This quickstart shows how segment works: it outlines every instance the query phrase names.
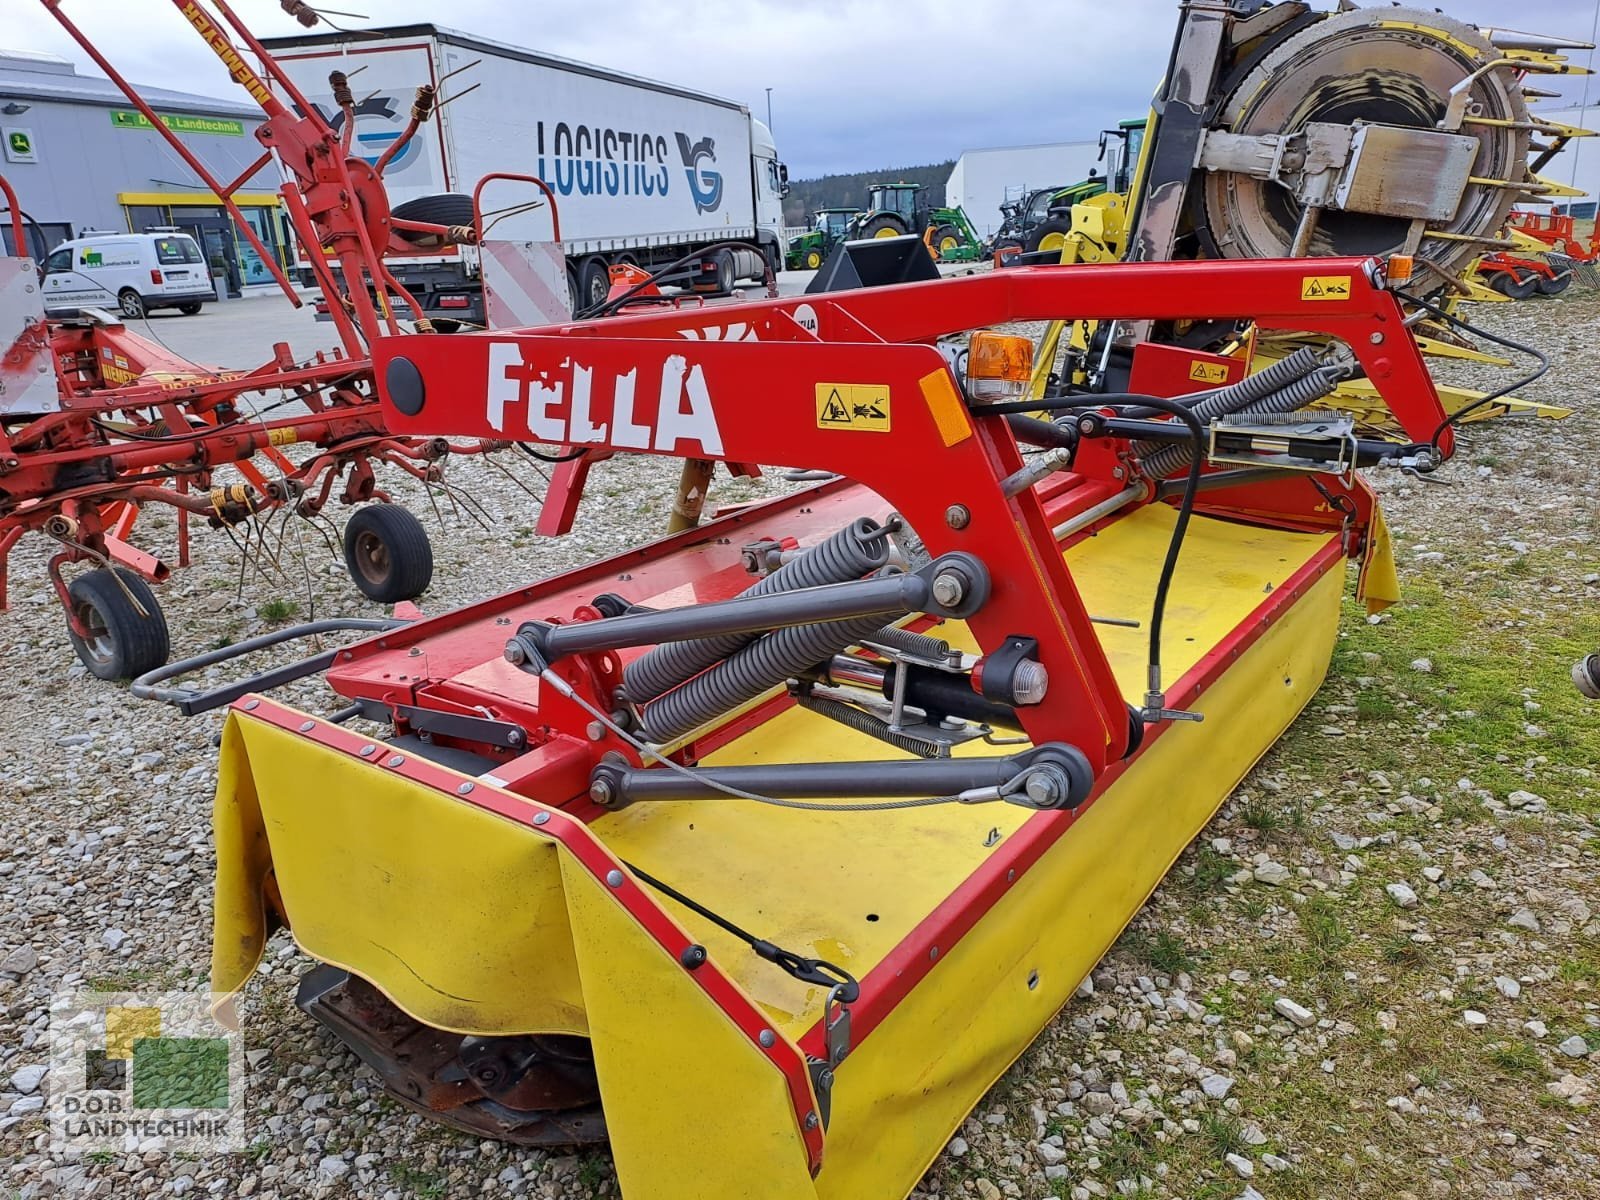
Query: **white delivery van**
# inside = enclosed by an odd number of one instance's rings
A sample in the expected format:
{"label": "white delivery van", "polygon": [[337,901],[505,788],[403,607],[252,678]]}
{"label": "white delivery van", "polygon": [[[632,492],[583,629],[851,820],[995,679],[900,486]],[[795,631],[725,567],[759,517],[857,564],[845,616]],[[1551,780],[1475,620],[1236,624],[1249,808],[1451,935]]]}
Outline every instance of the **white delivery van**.
{"label": "white delivery van", "polygon": [[46,315],[69,315],[87,307],[117,310],[126,318],[137,318],[154,309],[174,307],[188,316],[199,313],[205,302],[216,299],[210,273],[199,247],[189,235],[178,232],[120,233],[89,232],[59,245],[46,259],[43,286]]}

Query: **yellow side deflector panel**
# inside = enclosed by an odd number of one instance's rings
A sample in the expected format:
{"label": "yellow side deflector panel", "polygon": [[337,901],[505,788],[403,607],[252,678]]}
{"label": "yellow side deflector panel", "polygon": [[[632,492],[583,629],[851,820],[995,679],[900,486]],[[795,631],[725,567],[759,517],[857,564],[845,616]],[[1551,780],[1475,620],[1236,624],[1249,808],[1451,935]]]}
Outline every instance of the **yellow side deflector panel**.
{"label": "yellow side deflector panel", "polygon": [[563,870],[611,1145],[624,1194],[658,1200],[816,1200],[784,1077],[705,995],[686,971],[669,958],[592,875],[563,855]]}
{"label": "yellow side deflector panel", "polygon": [[1194,706],[1208,718],[1203,725],[1175,723],[978,923],[837,1069],[826,1160],[816,1185],[823,1200],[884,1200],[905,1195],[928,1168],[960,1121],[1057,1011],[1239,780],[1287,727],[1322,682],[1337,631],[1343,572],[1330,571],[1263,639],[1250,648]]}
{"label": "yellow side deflector panel", "polygon": [[[261,883],[269,860],[296,940],[310,955],[377,982],[406,1011],[429,1024],[464,1033],[588,1033],[556,845],[536,832],[265,722],[234,712],[225,729],[215,813],[218,864],[212,987],[233,992],[248,978],[262,951]],[[496,936],[476,936],[487,926]]]}

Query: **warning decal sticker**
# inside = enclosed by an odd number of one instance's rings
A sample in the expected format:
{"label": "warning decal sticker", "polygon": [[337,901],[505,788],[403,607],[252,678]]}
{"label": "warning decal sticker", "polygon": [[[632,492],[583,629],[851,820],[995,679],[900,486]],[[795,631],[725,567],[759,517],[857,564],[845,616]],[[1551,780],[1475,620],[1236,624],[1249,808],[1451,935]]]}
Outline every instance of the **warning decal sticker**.
{"label": "warning decal sticker", "polygon": [[1302,278],[1301,299],[1309,301],[1345,301],[1351,298],[1351,275],[1340,276],[1310,276]]}
{"label": "warning decal sticker", "polygon": [[891,431],[891,413],[890,390],[887,385],[818,383],[816,387],[816,416],[818,429],[887,432]]}

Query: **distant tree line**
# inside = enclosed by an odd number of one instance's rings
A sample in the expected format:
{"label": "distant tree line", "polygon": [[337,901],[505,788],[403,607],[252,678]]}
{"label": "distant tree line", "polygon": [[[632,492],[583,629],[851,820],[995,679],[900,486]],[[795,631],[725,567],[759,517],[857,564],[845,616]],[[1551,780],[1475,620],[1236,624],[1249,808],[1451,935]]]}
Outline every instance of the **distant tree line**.
{"label": "distant tree line", "polygon": [[895,182],[921,183],[930,190],[933,204],[944,205],[946,183],[955,164],[953,159],[944,162],[912,167],[890,168],[847,174],[833,174],[807,180],[791,180],[791,190],[784,203],[784,220],[786,225],[795,226],[807,224],[811,215],[820,208],[854,207],[864,209],[867,205],[867,189],[872,183]]}

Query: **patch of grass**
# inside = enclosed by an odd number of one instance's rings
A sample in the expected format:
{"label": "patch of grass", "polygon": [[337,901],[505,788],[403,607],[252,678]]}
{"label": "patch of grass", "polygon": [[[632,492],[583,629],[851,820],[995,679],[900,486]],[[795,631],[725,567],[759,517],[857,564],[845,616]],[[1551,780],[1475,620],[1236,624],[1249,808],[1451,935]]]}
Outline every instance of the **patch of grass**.
{"label": "patch of grass", "polygon": [[1200,1128],[1199,1133],[1219,1161],[1231,1153],[1246,1154],[1249,1150],[1244,1138],[1242,1122],[1232,1114],[1220,1109],[1208,1109],[1198,1117]]}
{"label": "patch of grass", "polygon": [[1558,976],[1563,982],[1574,983],[1600,984],[1600,951],[1564,960],[1558,968]]}
{"label": "patch of grass", "polygon": [[1425,944],[1414,942],[1405,934],[1398,931],[1392,931],[1382,937],[1379,944],[1379,957],[1387,964],[1397,969],[1411,971],[1419,970],[1428,965],[1431,957]]}
{"label": "patch of grass", "polygon": [[1379,692],[1367,688],[1356,695],[1355,705],[1357,717],[1359,721],[1375,721],[1393,719],[1398,713],[1398,709],[1390,698]]}
{"label": "patch of grass", "polygon": [[119,1156],[116,1152],[105,1150],[94,1150],[86,1153],[84,1157],[87,1161],[101,1165],[109,1164],[117,1161]]}
{"label": "patch of grass", "polygon": [[1113,1180],[1136,1179],[1141,1175],[1153,1175],[1159,1152],[1152,1131],[1128,1128],[1115,1130],[1111,1139],[1100,1151],[1103,1171]]}
{"label": "patch of grass", "polygon": [[421,1200],[440,1200],[446,1193],[447,1181],[441,1174],[412,1167],[404,1163],[395,1163],[388,1167],[387,1173],[390,1181],[398,1186],[406,1194]]}
{"label": "patch of grass", "polygon": [[1342,920],[1342,904],[1327,895],[1315,894],[1308,897],[1297,911],[1305,943],[1305,956],[1308,966],[1315,972],[1329,971],[1342,965],[1345,951],[1354,937]]}
{"label": "patch of grass", "polygon": [[299,604],[295,600],[280,598],[276,598],[263,602],[258,609],[258,615],[264,620],[270,622],[277,622],[284,621],[295,615],[299,610]]}
{"label": "patch of grass", "polygon": [[1194,852],[1193,876],[1179,876],[1180,882],[1194,893],[1203,896],[1221,891],[1229,878],[1238,868],[1231,860],[1208,845],[1202,845]]}
{"label": "patch of grass", "polygon": [[581,1160],[577,1173],[579,1182],[591,1192],[597,1191],[608,1175],[606,1160],[598,1156],[590,1155]]}
{"label": "patch of grass", "polygon": [[1543,1074],[1543,1064],[1537,1049],[1526,1042],[1500,1042],[1489,1047],[1485,1054],[1486,1060],[1504,1073],[1538,1075]]}
{"label": "patch of grass", "polygon": [[1265,798],[1252,795],[1245,803],[1240,812],[1240,818],[1247,827],[1264,834],[1270,834],[1282,825],[1282,817],[1277,807]]}

